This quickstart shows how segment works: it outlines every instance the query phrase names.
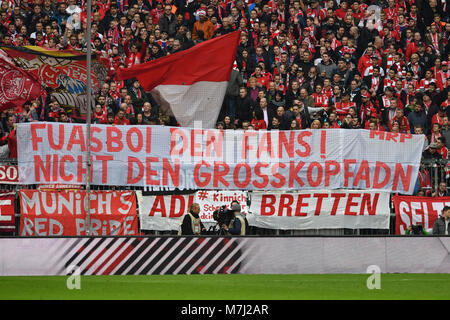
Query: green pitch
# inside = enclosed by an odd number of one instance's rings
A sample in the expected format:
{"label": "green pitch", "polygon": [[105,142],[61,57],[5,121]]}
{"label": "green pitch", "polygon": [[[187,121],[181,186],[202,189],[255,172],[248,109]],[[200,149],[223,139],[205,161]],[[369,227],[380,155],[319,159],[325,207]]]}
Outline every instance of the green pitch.
{"label": "green pitch", "polygon": [[4,300],[23,299],[80,299],[84,300],[93,299],[118,299],[185,300],[265,300],[342,299],[355,299],[359,300],[378,299],[450,299],[450,274],[381,274],[381,289],[369,290],[366,285],[369,274],[336,274],[314,275],[296,274],[294,275],[163,275],[141,276],[82,276],[80,280],[80,289],[69,290],[66,285],[68,276],[59,276],[0,277],[0,299]]}

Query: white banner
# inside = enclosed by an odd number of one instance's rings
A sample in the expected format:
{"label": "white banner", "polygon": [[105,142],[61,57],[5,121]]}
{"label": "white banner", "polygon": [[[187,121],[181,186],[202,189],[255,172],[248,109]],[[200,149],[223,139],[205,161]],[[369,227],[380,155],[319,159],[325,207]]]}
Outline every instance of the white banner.
{"label": "white banner", "polygon": [[202,220],[209,222],[213,222],[213,212],[223,206],[229,209],[232,201],[238,201],[241,207],[241,211],[246,214],[248,212],[247,201],[247,191],[236,191],[214,190],[198,190],[195,195],[195,200],[200,206],[201,212],[200,212]]}
{"label": "white banner", "polygon": [[355,190],[319,190],[312,192],[298,192],[292,193],[270,192],[253,192],[251,196],[251,205],[247,217],[249,225],[263,228],[289,230],[320,229],[334,229],[341,228],[358,229],[362,228],[383,229],[389,229],[390,210],[389,205],[390,194],[386,192]]}
{"label": "white banner", "polygon": [[140,221],[141,230],[154,230],[163,231],[178,230],[183,215],[188,212],[189,206],[194,202],[198,203],[200,207],[199,217],[207,229],[212,226],[216,226],[216,222],[213,218],[213,212],[223,206],[229,209],[232,201],[238,201],[241,206],[242,210],[245,214],[248,212],[247,201],[247,191],[241,191],[203,190],[199,190],[195,194],[187,195],[174,194],[170,195],[155,195],[143,196],[141,191],[136,192],[139,205]]}
{"label": "white banner", "polygon": [[194,201],[194,194],[188,195],[181,194],[165,195],[153,195],[143,196],[142,191],[136,191],[136,194],[139,207],[140,230],[150,230],[165,231],[178,230],[183,215],[188,212],[189,207]]}
{"label": "white banner", "polygon": [[[418,172],[424,140],[422,136],[363,130],[326,129],[289,131],[251,131],[169,127],[165,126],[121,126],[93,125],[91,129],[92,183],[96,185],[121,186],[164,186],[184,189],[253,190],[338,189],[372,189],[409,194],[413,192]],[[18,123],[18,154],[20,182],[26,184],[45,184],[49,183],[82,184],[86,183],[86,128],[85,124],[47,123]]]}
{"label": "white banner", "polygon": [[18,184],[19,182],[18,170],[18,166],[16,165],[0,165],[0,184]]}

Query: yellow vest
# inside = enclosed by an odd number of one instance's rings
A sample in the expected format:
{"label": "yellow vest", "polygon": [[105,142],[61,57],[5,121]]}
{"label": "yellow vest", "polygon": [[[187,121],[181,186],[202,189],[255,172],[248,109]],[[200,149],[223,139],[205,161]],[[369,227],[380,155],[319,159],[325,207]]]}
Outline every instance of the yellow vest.
{"label": "yellow vest", "polygon": [[201,226],[200,222],[201,222],[200,218],[196,218],[189,212],[188,212],[181,221],[178,233],[178,235],[182,235],[182,231],[181,226],[183,223],[184,219],[188,214],[191,218],[191,224],[193,232],[196,235],[200,235],[201,233]]}

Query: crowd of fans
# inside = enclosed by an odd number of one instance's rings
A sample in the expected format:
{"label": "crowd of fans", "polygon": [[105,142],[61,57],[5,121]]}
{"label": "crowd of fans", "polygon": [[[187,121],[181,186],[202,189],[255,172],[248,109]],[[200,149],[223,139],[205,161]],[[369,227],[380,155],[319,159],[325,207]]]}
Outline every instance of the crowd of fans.
{"label": "crowd of fans", "polygon": [[[150,93],[145,92],[137,80],[115,81],[115,70],[146,62],[190,48],[200,42],[237,30],[241,31],[240,42],[227,91],[216,128],[252,130],[327,128],[365,129],[425,135],[424,159],[447,159],[450,142],[449,46],[450,32],[449,8],[445,0],[285,0],[117,0],[92,0],[92,49],[107,66],[109,76],[95,96],[94,122],[124,125],[135,124],[178,125],[175,118],[162,114]],[[72,50],[85,50],[87,25],[86,2],[78,0],[8,0],[0,3],[1,44],[15,46],[34,45],[49,49]],[[28,121],[75,121],[56,100],[48,97],[43,111],[40,101],[27,103],[18,114],[13,110],[2,112],[2,144],[6,144],[14,123]]]}

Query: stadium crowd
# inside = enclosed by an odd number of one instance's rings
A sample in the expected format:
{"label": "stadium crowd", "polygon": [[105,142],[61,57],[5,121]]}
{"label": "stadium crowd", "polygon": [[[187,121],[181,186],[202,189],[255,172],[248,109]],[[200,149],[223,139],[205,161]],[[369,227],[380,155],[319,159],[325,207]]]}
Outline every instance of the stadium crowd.
{"label": "stadium crowd", "polygon": [[[241,38],[227,91],[216,128],[252,130],[338,128],[354,129],[358,128],[425,135],[424,159],[447,159],[450,142],[449,46],[450,32],[449,8],[445,0],[331,0],[327,1],[311,0],[164,0],[92,0],[92,49],[108,68],[107,80],[96,94],[93,121],[99,123],[125,125],[142,124],[177,125],[176,119],[159,112],[158,105],[150,93],[146,93],[137,80],[115,81],[115,70],[146,62],[190,48],[200,42],[241,29]],[[47,49],[85,50],[87,25],[86,4],[84,0],[8,0],[0,3],[1,44],[15,46],[36,45]],[[1,144],[10,144],[11,157],[16,157],[13,132],[14,123],[29,121],[75,121],[62,105],[48,97],[44,109],[39,101],[28,102],[19,113],[12,109],[2,113]]]}

